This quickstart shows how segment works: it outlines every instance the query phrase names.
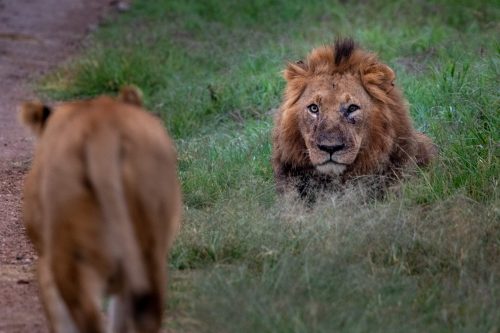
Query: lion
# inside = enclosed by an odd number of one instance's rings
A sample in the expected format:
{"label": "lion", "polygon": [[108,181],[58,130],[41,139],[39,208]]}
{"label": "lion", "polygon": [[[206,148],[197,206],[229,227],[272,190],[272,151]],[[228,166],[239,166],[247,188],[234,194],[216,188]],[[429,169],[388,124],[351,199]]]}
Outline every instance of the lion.
{"label": "lion", "polygon": [[[39,102],[24,103],[21,107],[20,118],[37,136],[38,140],[32,167],[25,180],[23,213],[28,235],[38,254],[38,276],[42,301],[52,332],[104,332],[106,326],[113,332],[158,332],[161,325],[164,301],[167,255],[180,225],[181,207],[181,196],[176,167],[177,159],[174,145],[159,120],[142,109],[141,93],[135,88],[126,86],[117,98],[102,96],[90,100],[66,102],[51,108]],[[100,308],[103,296],[110,296],[109,313],[106,324]]]}
{"label": "lion", "polygon": [[428,137],[414,129],[410,117],[407,104],[400,90],[395,84],[395,75],[393,70],[378,60],[377,56],[358,47],[351,38],[337,40],[333,46],[324,46],[313,49],[304,61],[288,63],[284,73],[286,87],[282,104],[276,115],[272,139],[273,145],[272,162],[277,191],[282,193],[296,190],[301,197],[312,195],[321,189],[328,189],[330,184],[345,185],[348,181],[370,176],[382,179],[399,179],[402,171],[412,165],[427,166],[437,153],[435,146]]}

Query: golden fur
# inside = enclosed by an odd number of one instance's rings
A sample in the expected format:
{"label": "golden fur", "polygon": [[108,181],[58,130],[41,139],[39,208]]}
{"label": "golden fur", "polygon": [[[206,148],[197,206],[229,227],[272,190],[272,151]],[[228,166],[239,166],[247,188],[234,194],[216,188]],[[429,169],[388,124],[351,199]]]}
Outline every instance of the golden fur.
{"label": "golden fur", "polygon": [[176,152],[160,121],[143,110],[139,92],[133,88],[125,88],[117,99],[103,96],[90,100],[61,103],[52,110],[40,103],[25,103],[21,109],[21,120],[39,136],[32,168],[25,181],[24,194],[24,218],[28,233],[39,255],[38,274],[43,303],[53,332],[105,332],[100,310],[103,295],[113,295],[113,299],[110,311],[109,324],[113,332],[158,332],[161,325],[167,254],[179,226],[181,209],[181,195],[176,173]]}
{"label": "golden fur", "polygon": [[287,84],[282,105],[276,116],[273,137],[273,167],[278,191],[282,192],[290,188],[296,188],[301,195],[305,195],[332,182],[344,183],[348,180],[367,175],[394,175],[412,163],[425,166],[436,154],[436,150],[430,139],[413,128],[406,103],[398,87],[394,84],[395,74],[388,66],[380,62],[375,55],[358,48],[351,39],[337,40],[333,47],[327,46],[316,48],[309,54],[306,60],[288,64],[284,74]]}

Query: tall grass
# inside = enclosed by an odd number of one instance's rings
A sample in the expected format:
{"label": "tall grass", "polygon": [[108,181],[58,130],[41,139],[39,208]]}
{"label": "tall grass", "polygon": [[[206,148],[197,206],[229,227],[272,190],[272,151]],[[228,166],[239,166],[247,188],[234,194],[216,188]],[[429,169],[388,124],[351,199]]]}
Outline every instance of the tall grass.
{"label": "tall grass", "polygon": [[[115,92],[122,84],[134,83],[144,90],[147,107],[161,116],[177,143],[179,154],[179,173],[184,190],[185,216],[183,228],[170,257],[171,277],[167,326],[176,331],[237,332],[329,332],[333,331],[428,332],[497,332],[500,326],[498,314],[500,295],[500,233],[499,186],[500,99],[498,91],[500,62],[500,7],[492,1],[336,1],[262,0],[243,2],[235,0],[137,1],[129,13],[111,18],[92,38],[90,47],[82,56],[40,82],[40,93],[58,100]],[[279,106],[284,83],[280,73],[287,61],[300,59],[314,46],[333,42],[337,35],[351,35],[364,47],[373,50],[396,71],[398,81],[410,104],[415,126],[429,134],[439,147],[440,155],[435,164],[404,183],[399,194],[378,202],[359,200],[366,194],[359,188],[349,189],[344,195],[328,194],[312,209],[291,198],[276,198],[270,164],[270,135],[273,111]]]}

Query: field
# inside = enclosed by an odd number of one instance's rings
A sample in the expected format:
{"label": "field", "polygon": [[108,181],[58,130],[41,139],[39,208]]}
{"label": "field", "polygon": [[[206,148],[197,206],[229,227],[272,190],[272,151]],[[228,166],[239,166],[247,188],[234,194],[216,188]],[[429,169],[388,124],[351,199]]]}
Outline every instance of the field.
{"label": "field", "polygon": [[[185,203],[183,227],[171,254],[166,326],[176,332],[494,332],[500,331],[500,95],[500,5],[496,1],[439,0],[380,1],[272,0],[239,1],[199,0],[175,1],[136,1],[129,12],[108,19],[93,35],[84,54],[38,83],[39,94],[52,99],[70,99],[115,92],[124,84],[134,83],[143,90],[147,107],[161,117],[176,142]],[[364,199],[363,189],[350,189],[344,196],[326,195],[312,208],[276,196],[270,162],[273,112],[279,107],[284,84],[281,72],[287,62],[303,58],[312,47],[331,43],[338,36],[351,36],[364,47],[374,51],[393,68],[409,102],[415,126],[432,137],[441,150],[437,163],[404,182],[400,193],[378,201]]]}

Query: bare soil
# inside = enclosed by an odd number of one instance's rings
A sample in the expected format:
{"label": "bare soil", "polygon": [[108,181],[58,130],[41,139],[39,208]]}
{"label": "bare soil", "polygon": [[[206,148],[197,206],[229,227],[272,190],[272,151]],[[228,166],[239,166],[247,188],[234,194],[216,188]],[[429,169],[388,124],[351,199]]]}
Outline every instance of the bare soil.
{"label": "bare soil", "polygon": [[108,0],[0,0],[0,333],[29,332],[47,332],[47,327],[38,295],[38,287],[34,277],[36,256],[25,234],[20,211],[22,197],[21,193],[23,178],[30,165],[34,139],[17,123],[17,107],[21,101],[35,97],[30,87],[37,78],[78,52],[86,35],[97,26],[112,4],[120,2]]}

